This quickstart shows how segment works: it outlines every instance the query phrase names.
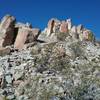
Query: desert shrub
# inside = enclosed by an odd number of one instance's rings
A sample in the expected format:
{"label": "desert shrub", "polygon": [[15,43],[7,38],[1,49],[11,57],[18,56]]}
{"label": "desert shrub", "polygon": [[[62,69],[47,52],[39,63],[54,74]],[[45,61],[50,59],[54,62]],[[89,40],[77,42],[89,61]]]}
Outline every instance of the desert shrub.
{"label": "desert shrub", "polygon": [[56,33],[57,37],[58,40],[63,41],[65,40],[68,35],[68,33],[62,33],[58,32],[60,33]]}
{"label": "desert shrub", "polygon": [[69,47],[75,52],[76,57],[84,56],[84,50],[82,49],[84,49],[81,44],[80,42],[74,42],[76,43],[72,43]]}

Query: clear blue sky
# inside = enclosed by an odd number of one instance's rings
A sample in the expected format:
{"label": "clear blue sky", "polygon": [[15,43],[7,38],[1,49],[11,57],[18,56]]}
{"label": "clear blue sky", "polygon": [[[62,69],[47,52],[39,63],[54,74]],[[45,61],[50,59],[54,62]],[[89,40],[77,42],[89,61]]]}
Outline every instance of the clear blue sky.
{"label": "clear blue sky", "polygon": [[46,26],[49,19],[53,17],[60,19],[72,18],[73,22],[73,24],[77,25],[79,24],[83,24],[85,27],[90,29],[95,33],[96,37],[100,39],[100,0],[0,0],[0,19],[6,14],[10,14],[16,16],[17,21],[24,22],[28,22],[32,23],[33,27],[38,27],[42,29]]}

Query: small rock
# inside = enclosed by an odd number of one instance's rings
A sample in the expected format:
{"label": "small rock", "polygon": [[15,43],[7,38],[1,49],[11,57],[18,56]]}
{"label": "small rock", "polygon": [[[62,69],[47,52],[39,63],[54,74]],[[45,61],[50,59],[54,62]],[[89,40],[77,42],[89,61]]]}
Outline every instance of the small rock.
{"label": "small rock", "polygon": [[4,96],[0,96],[0,100],[6,100]]}
{"label": "small rock", "polygon": [[24,72],[22,71],[16,71],[13,77],[14,77],[15,81],[19,79],[22,79],[24,75]]}
{"label": "small rock", "polygon": [[15,99],[15,95],[13,94],[11,95],[9,95],[5,98],[8,100],[14,100]]}
{"label": "small rock", "polygon": [[6,82],[9,84],[11,84],[13,79],[12,80],[12,76],[10,75],[6,75],[5,79],[6,77]]}
{"label": "small rock", "polygon": [[0,56],[4,56],[10,54],[10,50],[12,50],[8,47],[3,48],[5,47],[1,47],[0,50]]}

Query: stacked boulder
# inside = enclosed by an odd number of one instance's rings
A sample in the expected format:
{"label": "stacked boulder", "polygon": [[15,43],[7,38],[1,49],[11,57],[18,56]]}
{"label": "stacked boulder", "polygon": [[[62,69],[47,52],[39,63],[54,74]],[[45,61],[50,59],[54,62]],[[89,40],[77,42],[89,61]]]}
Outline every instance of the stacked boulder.
{"label": "stacked boulder", "polygon": [[14,45],[15,48],[20,50],[23,49],[25,44],[28,43],[34,42],[37,38],[40,32],[40,29],[36,28],[32,28],[32,26],[30,24],[26,23],[27,24],[20,23],[16,23],[16,21],[15,17],[9,15],[5,15],[7,16],[4,16],[0,23],[0,48],[5,48],[3,47]]}
{"label": "stacked boulder", "polygon": [[[60,39],[56,36],[58,35],[63,38],[63,35],[67,37],[68,36],[73,38],[71,39],[77,39],[81,41],[85,41],[83,40],[88,41],[92,41],[93,43],[94,39],[95,41],[93,33],[89,30],[84,28],[83,25],[73,26],[72,23],[71,19],[69,19],[61,21],[57,19],[53,18],[50,20],[49,21],[47,27],[43,32],[44,35],[45,33],[46,38],[49,38],[51,42],[52,39],[53,41],[55,36],[57,41],[58,40]],[[40,39],[44,38],[42,36],[42,33],[39,37],[39,39]]]}
{"label": "stacked boulder", "polygon": [[61,21],[57,19],[51,18],[53,19],[49,20],[47,28],[47,32],[48,34],[53,33],[58,33],[59,32],[64,33],[68,33],[68,30],[70,30],[72,26],[71,19],[69,19],[66,21]]}

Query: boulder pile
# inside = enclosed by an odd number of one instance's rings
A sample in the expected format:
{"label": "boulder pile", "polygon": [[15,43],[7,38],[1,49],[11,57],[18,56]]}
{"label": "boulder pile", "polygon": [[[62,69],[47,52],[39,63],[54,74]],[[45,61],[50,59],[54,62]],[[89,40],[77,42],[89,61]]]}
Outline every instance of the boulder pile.
{"label": "boulder pile", "polygon": [[32,28],[31,24],[25,23],[27,24],[20,23],[16,23],[16,21],[15,17],[14,17],[10,15],[5,15],[7,16],[4,16],[0,23],[0,47],[4,47],[12,45],[14,45],[14,49],[15,48],[20,50],[24,48],[24,44],[29,43],[31,43],[35,41],[40,33],[40,29],[38,28]]}

